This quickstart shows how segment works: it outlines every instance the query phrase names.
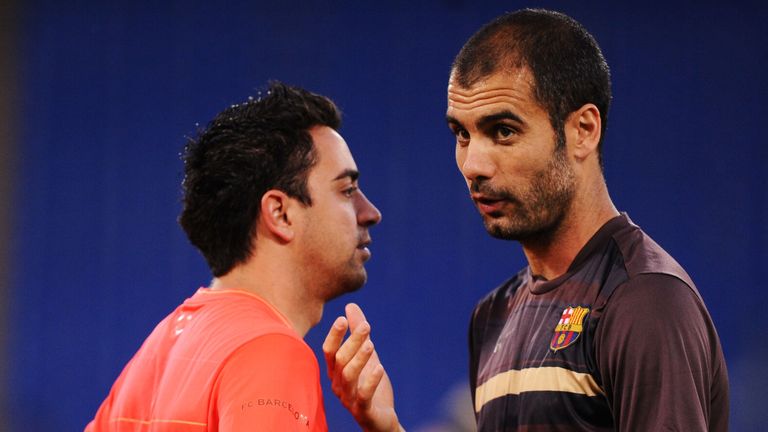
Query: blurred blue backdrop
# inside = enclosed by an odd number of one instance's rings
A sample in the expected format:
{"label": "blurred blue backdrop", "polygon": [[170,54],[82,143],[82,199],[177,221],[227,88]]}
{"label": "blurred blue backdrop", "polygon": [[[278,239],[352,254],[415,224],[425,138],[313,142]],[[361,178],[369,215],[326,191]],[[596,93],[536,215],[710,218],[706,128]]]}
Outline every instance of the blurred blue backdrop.
{"label": "blurred blue backdrop", "polygon": [[[453,158],[453,140],[444,123],[447,78],[451,61],[466,39],[480,26],[502,12],[527,6],[543,6],[564,11],[584,24],[597,38],[612,69],[614,96],[605,146],[606,178],[615,203],[680,261],[697,283],[718,328],[730,370],[733,431],[761,430],[768,419],[760,396],[768,386],[768,345],[760,339],[768,301],[768,141],[765,136],[768,59],[768,6],[763,2],[642,2],[628,7],[614,2],[475,2],[456,0],[414,2],[286,1],[277,2],[131,1],[30,1],[18,5],[18,141],[11,251],[8,364],[9,423],[0,429],[15,431],[83,430],[122,368],[155,324],[179,303],[211,279],[206,267],[177,224],[182,166],[178,156],[186,138],[221,109],[257,93],[269,79],[279,79],[332,97],[345,113],[342,132],[356,157],[364,190],[385,216],[374,230],[368,285],[354,295],[329,303],[323,321],[306,338],[318,353],[324,334],[347,300],[361,303],[374,327],[374,340],[395,386],[397,407],[405,427],[417,427],[440,415],[440,396],[467,375],[466,333],[469,315],[477,299],[526,264],[517,244],[490,239],[469,200]],[[329,390],[325,401],[331,431],[357,430]]]}

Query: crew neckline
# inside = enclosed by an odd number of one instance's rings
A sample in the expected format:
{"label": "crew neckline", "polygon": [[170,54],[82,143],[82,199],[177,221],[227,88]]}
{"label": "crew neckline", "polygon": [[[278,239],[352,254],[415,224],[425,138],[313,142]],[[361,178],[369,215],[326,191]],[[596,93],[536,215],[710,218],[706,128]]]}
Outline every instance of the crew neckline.
{"label": "crew neckline", "polygon": [[603,247],[616,232],[622,228],[633,224],[626,212],[622,212],[618,215],[610,219],[601,226],[585,244],[572,261],[565,273],[551,280],[547,280],[541,276],[532,274],[530,265],[526,267],[526,276],[529,281],[529,289],[532,294],[543,294],[552,290],[559,286],[582,266],[597,249]]}

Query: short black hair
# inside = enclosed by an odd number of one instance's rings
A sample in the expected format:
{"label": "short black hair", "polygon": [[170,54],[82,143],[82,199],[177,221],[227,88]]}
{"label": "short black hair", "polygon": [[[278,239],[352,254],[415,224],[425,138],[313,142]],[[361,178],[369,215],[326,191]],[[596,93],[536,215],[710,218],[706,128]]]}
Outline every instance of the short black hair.
{"label": "short black hair", "polygon": [[587,103],[594,103],[600,112],[601,122],[601,137],[598,147],[602,167],[602,144],[606,129],[611,98],[610,70],[596,41],[581,24],[564,14],[554,11],[539,9],[525,9],[502,15],[484,26],[469,39],[456,57],[452,66],[453,77],[460,86],[468,88],[480,80],[496,73],[510,72],[527,66],[533,75],[532,90],[535,98],[548,113],[552,126],[564,143],[564,123],[568,115]]}
{"label": "short black hair", "polygon": [[318,159],[309,130],[316,126],[327,126],[337,131],[341,122],[341,114],[331,99],[273,80],[265,96],[231,106],[220,113],[185,146],[184,154],[183,207],[179,221],[191,243],[201,251],[215,277],[222,276],[251,256],[262,197],[267,190],[278,189],[308,205],[312,203],[307,187],[308,172]]}

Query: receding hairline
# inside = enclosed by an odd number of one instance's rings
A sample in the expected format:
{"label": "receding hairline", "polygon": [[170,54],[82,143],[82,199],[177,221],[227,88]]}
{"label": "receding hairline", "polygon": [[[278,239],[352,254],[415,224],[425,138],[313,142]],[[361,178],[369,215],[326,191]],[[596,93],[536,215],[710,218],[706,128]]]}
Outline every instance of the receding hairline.
{"label": "receding hairline", "polygon": [[528,67],[525,57],[521,52],[519,44],[519,29],[517,25],[506,23],[495,22],[486,26],[468,40],[457,55],[451,66],[451,77],[464,87],[470,87],[479,81],[489,76],[508,70],[513,70]]}
{"label": "receding hairline", "polygon": [[498,76],[513,79],[527,72],[526,82],[530,85],[532,89],[535,87],[536,83],[533,71],[527,63],[523,62],[519,62],[512,67],[498,67],[488,73],[480,74],[470,74],[470,77],[460,74],[456,67],[452,67],[449,76],[448,85],[457,87],[463,89],[471,89],[481,82],[486,81],[493,77]]}

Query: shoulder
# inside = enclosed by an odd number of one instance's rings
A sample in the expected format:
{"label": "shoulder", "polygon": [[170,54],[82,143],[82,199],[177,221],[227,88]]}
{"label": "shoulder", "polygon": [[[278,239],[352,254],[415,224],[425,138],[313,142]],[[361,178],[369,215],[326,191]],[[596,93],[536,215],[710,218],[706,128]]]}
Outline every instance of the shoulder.
{"label": "shoulder", "polygon": [[[710,410],[727,409],[727,373],[718,335],[702,300],[694,288],[675,276],[663,273],[643,273],[633,277],[616,289],[606,306],[597,326],[593,347],[600,378],[619,424],[644,425],[640,430],[660,430],[662,424],[673,424],[685,431],[685,426],[698,428],[706,423],[700,415]],[[689,395],[683,402],[679,401],[682,394]]]}
{"label": "shoulder", "polygon": [[295,335],[288,332],[274,332],[262,334],[251,339],[234,350],[227,361],[228,363],[234,360],[244,360],[250,362],[262,364],[278,364],[288,366],[305,365],[309,366],[318,365],[314,353],[304,340]]}
{"label": "shoulder", "polygon": [[303,340],[285,334],[273,333],[259,336],[243,344],[224,361],[219,374],[219,380],[223,382],[235,382],[237,386],[247,386],[256,385],[264,388],[287,387],[309,391],[319,385],[319,365],[313,352]]}
{"label": "shoulder", "polygon": [[702,299],[691,278],[678,262],[657,243],[637,226],[627,219],[627,223],[611,235],[621,258],[621,264],[626,276],[612,289],[606,293],[607,303],[605,313],[621,315],[628,317],[637,316],[656,317],[655,322],[687,317],[691,313],[709,318]]}
{"label": "shoulder", "polygon": [[[279,362],[286,363],[285,359],[304,362],[312,367],[313,353],[303,340],[274,312],[262,302],[245,295],[237,293],[213,293],[204,295],[201,301],[187,303],[181,307],[170,317],[169,326],[163,339],[172,341],[164,349],[173,351],[174,359],[195,359],[196,373],[205,373],[212,377],[226,375],[241,376],[233,365],[257,364],[276,368]],[[146,350],[147,356],[152,356],[153,350]]]}
{"label": "shoulder", "polygon": [[629,223],[612,235],[621,255],[629,278],[644,274],[666,274],[677,278],[692,288],[694,285],[690,277],[678,262],[657,243],[636,225]]}
{"label": "shoulder", "polygon": [[500,307],[505,309],[509,300],[523,283],[527,274],[527,267],[505,281],[483,297],[479,301],[476,305],[473,312],[473,321],[482,320],[487,319],[489,315],[493,315],[494,310]]}
{"label": "shoulder", "polygon": [[642,273],[631,277],[615,290],[608,303],[605,310],[606,315],[619,315],[629,318],[655,318],[654,321],[689,319],[693,315],[699,316],[707,313],[701,297],[695,287],[675,275],[667,273]]}
{"label": "shoulder", "polygon": [[295,355],[301,357],[310,357],[314,358],[314,353],[304,340],[290,331],[282,331],[262,334],[252,339],[246,343],[237,350],[238,353],[260,351],[265,351],[270,353],[274,356],[287,355]]}
{"label": "shoulder", "polygon": [[[271,309],[265,302],[240,293],[231,293],[217,294],[207,294],[205,305],[187,314],[192,316],[187,330],[195,337],[189,342],[193,347],[199,345],[207,348],[210,353],[219,353],[214,356],[224,359],[254,342],[257,345],[276,339],[290,341],[305,345],[303,341],[276,312]],[[177,318],[183,322],[184,314]],[[283,335],[277,338],[273,335]]]}
{"label": "shoulder", "polygon": [[643,358],[647,367],[663,368],[664,366],[677,367],[680,363],[699,363],[700,370],[714,370],[723,358],[716,329],[702,300],[695,289],[678,278],[668,274],[648,273],[633,277],[615,291],[605,308],[596,329],[594,350],[601,364],[618,369],[624,369]]}
{"label": "shoulder", "polygon": [[644,273],[631,278],[615,290],[604,310],[597,329],[596,340],[603,342],[596,347],[598,352],[618,347],[619,351],[629,352],[635,350],[662,349],[666,352],[675,352],[685,346],[702,353],[716,355],[719,350],[719,340],[712,320],[699,294],[694,287],[673,275],[661,273]]}

